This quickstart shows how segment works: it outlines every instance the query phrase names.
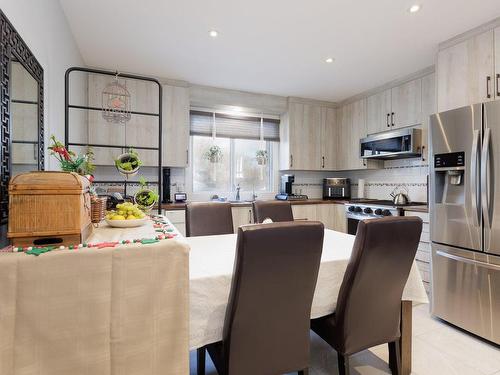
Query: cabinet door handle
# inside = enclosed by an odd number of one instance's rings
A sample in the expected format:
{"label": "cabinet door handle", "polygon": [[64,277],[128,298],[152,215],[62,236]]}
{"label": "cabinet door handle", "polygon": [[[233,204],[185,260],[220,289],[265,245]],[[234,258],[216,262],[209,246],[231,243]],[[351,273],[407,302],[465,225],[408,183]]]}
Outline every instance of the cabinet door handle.
{"label": "cabinet door handle", "polygon": [[187,148],[186,153],[186,165],[190,164],[189,163],[189,151]]}
{"label": "cabinet door handle", "polygon": [[497,92],[497,96],[500,97],[500,74],[497,74],[496,77],[496,82]]}
{"label": "cabinet door handle", "polygon": [[293,167],[293,155],[290,155],[290,168]]}
{"label": "cabinet door handle", "polygon": [[492,77],[488,76],[486,78],[486,91],[487,95],[486,96],[488,99],[491,98],[490,90],[490,86],[491,78]]}
{"label": "cabinet door handle", "polygon": [[322,168],[325,168],[325,158],[326,157],[322,156]]}
{"label": "cabinet door handle", "polygon": [[390,127],[391,126],[389,121],[390,117],[390,113],[387,113],[387,116],[386,121],[387,127]]}
{"label": "cabinet door handle", "polygon": [[422,145],[421,150],[422,154],[421,155],[421,161],[425,161],[426,160],[425,155],[425,147],[426,146]]}
{"label": "cabinet door handle", "polygon": [[250,210],[248,211],[249,215],[249,219],[248,223],[251,224],[252,222],[252,210]]}
{"label": "cabinet door handle", "polygon": [[394,119],[395,114],[393,111],[391,114],[391,126],[395,126]]}

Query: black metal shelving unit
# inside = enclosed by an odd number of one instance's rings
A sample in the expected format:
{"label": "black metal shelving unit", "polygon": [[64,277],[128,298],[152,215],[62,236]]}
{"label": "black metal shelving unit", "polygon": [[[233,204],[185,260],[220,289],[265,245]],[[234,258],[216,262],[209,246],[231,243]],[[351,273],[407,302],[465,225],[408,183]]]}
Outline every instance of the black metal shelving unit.
{"label": "black metal shelving unit", "polygon": [[[162,196],[162,186],[161,182],[162,178],[162,88],[160,82],[156,79],[148,77],[123,73],[119,73],[120,78],[146,81],[154,83],[158,86],[158,113],[154,113],[130,111],[131,115],[136,115],[157,117],[158,121],[158,147],[143,147],[132,145],[117,145],[81,143],[70,142],[70,132],[71,126],[69,118],[69,113],[70,109],[78,109],[90,111],[103,111],[101,108],[71,104],[69,103],[70,83],[70,74],[74,72],[78,72],[101,75],[111,76],[115,77],[117,72],[95,69],[80,67],[71,67],[66,71],[65,78],[65,145],[68,149],[72,146],[97,147],[123,149],[127,149],[131,147],[138,150],[152,150],[158,152],[158,180],[155,182],[150,182],[150,184],[157,185],[158,193],[160,198],[158,202],[158,213],[161,213],[161,207],[160,200]],[[124,184],[124,193],[127,194],[127,185],[138,183],[126,179],[121,180],[96,180],[95,183],[112,184]]]}

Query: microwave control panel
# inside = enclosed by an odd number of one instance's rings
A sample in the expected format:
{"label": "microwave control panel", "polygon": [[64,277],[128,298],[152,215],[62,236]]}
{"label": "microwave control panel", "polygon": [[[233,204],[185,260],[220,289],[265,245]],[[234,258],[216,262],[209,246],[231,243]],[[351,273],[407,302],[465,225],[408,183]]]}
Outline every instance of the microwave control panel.
{"label": "microwave control panel", "polygon": [[434,157],[434,168],[444,168],[461,167],[465,167],[465,152],[455,152],[453,153],[436,154]]}

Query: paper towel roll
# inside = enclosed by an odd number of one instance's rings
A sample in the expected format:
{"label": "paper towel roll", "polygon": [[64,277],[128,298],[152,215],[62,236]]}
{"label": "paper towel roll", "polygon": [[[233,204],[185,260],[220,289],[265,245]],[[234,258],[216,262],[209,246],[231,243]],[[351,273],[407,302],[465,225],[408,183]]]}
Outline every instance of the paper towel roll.
{"label": "paper towel roll", "polygon": [[359,179],[358,182],[358,198],[365,198],[365,179]]}

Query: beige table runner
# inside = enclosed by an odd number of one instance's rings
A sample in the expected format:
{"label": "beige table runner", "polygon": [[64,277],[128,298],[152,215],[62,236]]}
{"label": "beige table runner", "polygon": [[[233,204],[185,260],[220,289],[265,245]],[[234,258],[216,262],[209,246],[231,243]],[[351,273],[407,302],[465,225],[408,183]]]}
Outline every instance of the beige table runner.
{"label": "beige table runner", "polygon": [[189,373],[188,354],[188,284],[189,250],[187,246],[173,240],[165,240],[158,243],[146,245],[126,245],[115,248],[100,249],[58,250],[37,257],[19,253],[0,253],[0,375],[144,375],[185,374]]}

